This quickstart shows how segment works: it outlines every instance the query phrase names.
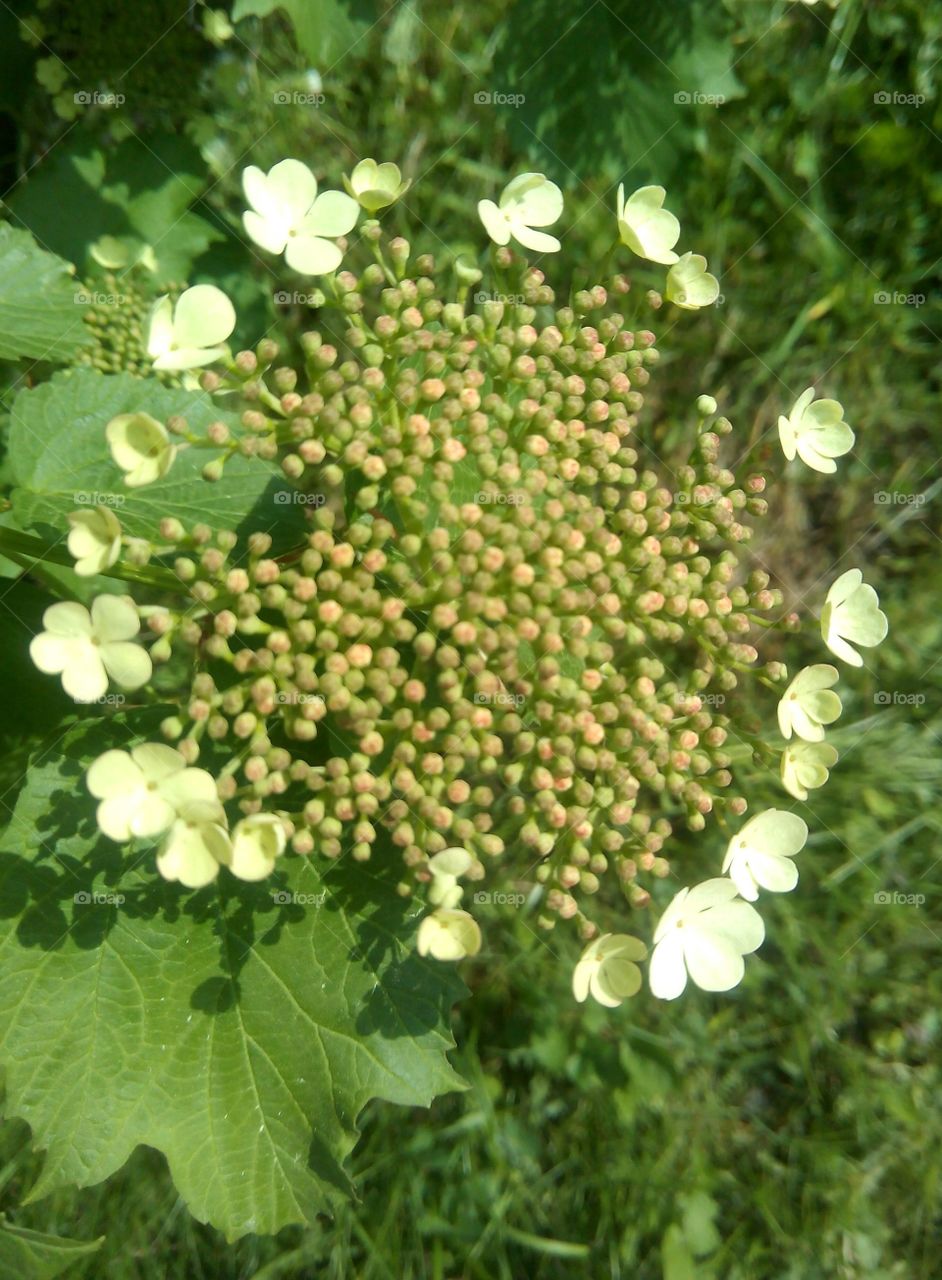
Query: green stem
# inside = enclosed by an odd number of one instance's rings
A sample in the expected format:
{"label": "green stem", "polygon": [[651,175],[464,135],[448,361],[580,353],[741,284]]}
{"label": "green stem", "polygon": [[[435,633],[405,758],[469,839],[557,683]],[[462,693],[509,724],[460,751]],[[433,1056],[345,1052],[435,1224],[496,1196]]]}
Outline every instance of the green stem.
{"label": "green stem", "polygon": [[[74,569],[75,560],[60,544],[48,543],[38,537],[7,528],[0,528],[0,552],[8,554],[29,570],[44,561]],[[136,566],[119,562],[108,568],[107,575],[129,581],[176,591],[181,589],[180,580],[170,571],[158,567]]]}

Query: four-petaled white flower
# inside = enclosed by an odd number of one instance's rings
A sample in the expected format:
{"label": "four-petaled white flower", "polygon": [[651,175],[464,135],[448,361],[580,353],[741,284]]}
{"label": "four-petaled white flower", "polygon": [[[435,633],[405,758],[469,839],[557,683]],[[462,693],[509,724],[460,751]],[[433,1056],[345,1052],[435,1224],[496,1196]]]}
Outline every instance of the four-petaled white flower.
{"label": "four-petaled white flower", "polygon": [[852,448],[855,438],[854,432],[843,420],[843,407],[835,400],[826,399],[814,402],[815,391],[813,387],[805,390],[795,403],[788,417],[780,416],[778,423],[781,446],[786,457],[790,462],[797,455],[808,467],[823,473],[836,472],[836,458],[845,454]]}
{"label": "four-petaled white flower", "polygon": [[822,741],[825,736],[825,727],[838,719],[842,710],[841,699],[831,688],[839,678],[838,670],[829,664],[815,664],[802,669],[790,683],[778,704],[777,713],[780,730],[784,738],[790,739],[794,730],[799,737],[812,742]]}
{"label": "four-petaled white flower", "polygon": [[455,961],[478,953],[482,942],[479,926],[470,914],[462,910],[440,908],[426,916],[421,923],[417,933],[417,951],[422,956],[430,955],[435,959],[443,961]]}
{"label": "four-petaled white flower", "polygon": [[220,866],[228,864],[231,858],[231,843],[227,832],[225,811],[219,801],[191,800],[180,805],[176,817],[159,850],[156,861],[158,870],[162,877],[170,881],[177,881],[189,888],[200,888],[210,883],[217,877]]}
{"label": "four-petaled white flower", "polygon": [[757,910],[737,896],[736,885],[729,878],[713,878],[692,888],[684,888],[671,901],[657,925],[649,971],[649,982],[652,993],[661,999],[675,999],[685,990],[688,976],[702,990],[725,991],[737,986],[744,974],[743,956],[755,951],[764,940],[764,926]]}
{"label": "four-petaled white flower", "polygon": [[618,1007],[624,1000],[636,994],[641,985],[641,972],[636,962],[646,958],[647,950],[642,941],[630,935],[604,934],[589,943],[583,952],[573,972],[572,987],[575,999],[582,1004],[590,994],[598,1003],[611,1008]]}
{"label": "four-petaled white flower", "polygon": [[525,173],[516,177],[504,188],[498,203],[486,199],[478,202],[479,216],[490,238],[501,247],[507,245],[512,237],[522,246],[536,252],[558,252],[561,247],[560,241],[547,233],[532,229],[551,225],[559,219],[563,209],[563,198],[559,187],[540,173]]}
{"label": "four-petaled white flower", "polygon": [[232,303],[225,293],[213,285],[196,285],[184,291],[174,305],[167,295],[157,299],[151,310],[147,338],[147,350],[155,369],[166,371],[189,370],[207,365],[228,354],[226,343],[235,328],[236,316]]}
{"label": "four-petaled white flower", "polygon": [[276,254],[284,253],[288,266],[304,275],[319,275],[337,270],[342,260],[342,251],[334,242],[334,238],[345,235],[354,228],[359,211],[357,202],[344,192],[329,191],[318,194],[318,183],[310,169],[300,161],[287,159],[274,165],[267,174],[253,165],[243,171],[243,188],[251,209],[243,213],[243,223],[250,238],[263,249]]}
{"label": "four-petaled white flower", "polygon": [[120,553],[122,532],[120,522],[109,508],[99,505],[91,508],[70,513],[67,518],[70,530],[67,540],[68,552],[76,559],[75,572],[80,576],[91,576],[102,573],[116,563]]}
{"label": "four-petaled white flower", "polygon": [[689,252],[682,255],[668,271],[666,287],[666,295],[669,300],[682,309],[694,310],[714,304],[719,295],[719,282],[707,269],[707,260],[704,256]]}
{"label": "four-petaled white flower", "polygon": [[162,834],[191,803],[203,803],[217,807],[218,797],[215,781],[207,771],[188,767],[182,754],[165,744],[140,744],[127,752],[115,749],[107,751],[93,762],[86,775],[86,783],[91,794],[100,801],[96,815],[99,828],[112,839],[121,842],[137,837],[147,838]]}
{"label": "four-petaled white flower", "polygon": [[359,162],[348,177],[344,175],[343,180],[346,190],[359,204],[363,209],[372,214],[392,204],[404,195],[411,185],[411,180],[403,180],[398,166],[391,162],[377,163],[374,159],[368,158]]}
{"label": "four-petaled white flower", "polygon": [[274,868],[276,859],[282,855],[286,847],[287,835],[284,825],[275,815],[261,813],[248,816],[238,822],[232,833],[231,859],[228,863],[230,871],[238,878],[247,881],[259,881],[269,875]]}
{"label": "four-petaled white flower", "polygon": [[888,620],[879,607],[879,598],[874,588],[863,582],[862,571],[852,568],[838,577],[829,589],[820,619],[821,633],[827,647],[838,657],[853,666],[863,666],[863,659],[849,642],[865,647],[872,647],[880,644],[888,633]]}
{"label": "four-petaled white flower", "polygon": [[664,188],[656,185],[639,188],[626,201],[624,197],[624,185],[620,183],[617,195],[617,219],[620,238],[636,255],[647,260],[666,265],[677,263],[678,257],[674,247],[680,235],[680,224],[677,218],[662,206],[666,193]]}
{"label": "four-petaled white flower", "polygon": [[34,637],[30,645],[30,655],[35,665],[44,673],[61,675],[64,690],[77,702],[92,703],[106,694],[110,677],[120,688],[131,690],[139,688],[150,679],[152,668],[150,654],[132,640],[140,631],[140,618],[134,606],[120,596],[102,595],[92,601],[91,612],[76,602],[59,602],[46,609],[43,616],[44,631]]}
{"label": "four-petaled white flower", "polygon": [[463,891],[458,879],[467,873],[474,864],[474,859],[468,851],[460,847],[450,847],[434,855],[429,861],[429,869],[432,873],[432,879],[428,892],[428,900],[431,905],[452,908],[457,906],[461,899]]}
{"label": "four-petaled white flower", "polygon": [[786,790],[797,799],[806,800],[810,789],[819,788],[827,782],[830,769],[838,760],[838,752],[832,745],[824,742],[809,742],[801,741],[788,745],[783,752],[781,764],[781,780]]}
{"label": "four-petaled white flower", "polygon": [[125,484],[132,488],[151,483],[165,475],[176,457],[177,447],[171,443],[165,427],[146,412],[119,415],[109,421],[106,427],[106,437],[114,460],[125,473]]}
{"label": "four-petaled white flower", "polygon": [[729,876],[743,898],[754,902],[757,898],[759,888],[774,892],[786,892],[794,889],[799,879],[794,857],[804,846],[808,832],[807,824],[797,815],[785,810],[771,809],[755,816],[730,840],[722,867],[723,874]]}

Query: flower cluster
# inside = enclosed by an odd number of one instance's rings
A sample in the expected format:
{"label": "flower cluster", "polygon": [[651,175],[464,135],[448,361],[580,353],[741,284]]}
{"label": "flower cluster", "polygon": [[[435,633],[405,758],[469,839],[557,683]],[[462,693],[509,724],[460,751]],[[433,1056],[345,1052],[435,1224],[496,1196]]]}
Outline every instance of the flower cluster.
{"label": "flower cluster", "polygon": [[[463,882],[480,881],[501,861],[509,878],[537,885],[543,929],[570,919],[588,945],[573,976],[574,995],[614,1006],[638,991],[647,946],[629,934],[600,934],[593,902],[606,876],[639,915],[650,905],[654,883],[670,875],[669,838],[678,822],[701,832],[713,816],[727,829],[748,807],[733,777],[730,739],[762,747],[736,693],[741,684],[777,689],[787,676],[781,662],[761,660],[756,634],[798,624],[747,552],[754,522],[766,513],[765,476],[723,465],[724,439],[733,429],[709,394],[691,406],[687,457],[668,468],[646,442],[641,413],[659,353],[647,322],[663,300],[616,275],[559,305],[541,271],[514,258],[509,240],[540,253],[560,248],[546,231],[562,213],[561,192],[541,174],[523,174],[479,209],[501,273],[516,273],[516,301],[467,304],[477,268],[440,265],[368,220],[359,232],[374,260],[359,272],[338,271],[360,208],[375,214],[407,191],[397,167],[363,160],[340,191],[321,192],[308,166],[292,160],[244,173],[247,235],[294,270],[324,276],[317,327],[301,334],[302,368],[281,365],[275,340],[231,356],[234,309],[217,287],[203,284],[155,303],[146,345],[158,370],[201,370],[200,387],[239,415],[238,430],[218,420],[199,437],[180,416],[165,423],[141,411],[102,423],[103,442],[131,490],[163,480],[184,449],[210,449],[205,480],[223,485],[229,458],[278,460],[284,477],[269,524],[276,528],[279,500],[302,512],[302,530],[277,546],[270,535],[160,519],[149,542],[126,538],[113,511],[74,513],[68,543],[80,573],[117,572],[122,546],[137,566],[171,569],[180,591],[139,607],[119,596],[51,607],[33,658],[77,699],[94,700],[109,684],[141,689],[163,664],[162,702],[173,672],[194,671],[161,729],[168,744],[108,752],[88,771],[103,833],[116,840],[159,838],[157,870],[191,888],[209,883],[223,867],[246,881],[264,877],[288,846],[298,856],[402,859],[401,894],[421,888],[431,909],[417,933],[420,953],[447,961],[478,952],[482,932],[462,903]],[[648,981],[655,995],[673,999],[690,980],[706,990],[729,990],[764,937],[757,892],[791,890],[808,828],[794,813],[769,809],[730,838],[721,876],[677,894],[654,929]],[[841,713],[831,665],[805,668],[781,694],[782,781],[798,799],[823,780],[836,757],[823,732]],[[636,254],[670,266],[666,295],[688,310],[715,300],[717,284],[697,255],[674,253],[680,230],[658,187],[618,200],[619,239]],[[829,649],[851,664],[887,630],[874,593],[854,569],[833,583],[820,624]],[[840,405],[804,394],[781,429],[785,456],[829,461],[850,447]],[[134,640],[144,619],[150,651]]]}

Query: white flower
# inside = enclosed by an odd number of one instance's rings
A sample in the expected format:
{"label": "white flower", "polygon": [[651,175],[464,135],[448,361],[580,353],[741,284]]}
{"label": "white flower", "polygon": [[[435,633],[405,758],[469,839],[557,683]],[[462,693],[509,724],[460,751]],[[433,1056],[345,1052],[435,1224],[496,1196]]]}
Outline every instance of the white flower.
{"label": "white flower", "polygon": [[171,443],[165,427],[146,412],[117,415],[106,426],[106,437],[114,460],[125,473],[125,483],[130,487],[137,487],[151,483],[165,475],[176,457],[177,447]]}
{"label": "white flower", "polygon": [[661,999],[675,999],[685,990],[688,975],[697,986],[706,991],[725,991],[737,986],[744,974],[743,956],[756,950],[764,938],[764,925],[757,911],[737,896],[736,886],[728,878],[713,878],[691,889],[683,888],[667,907],[656,928],[649,972],[649,982],[652,993]]}
{"label": "white flower", "polygon": [[478,201],[479,216],[490,238],[501,247],[507,245],[512,237],[522,246],[537,252],[558,252],[561,247],[559,240],[549,234],[532,229],[551,225],[557,221],[563,211],[563,198],[559,187],[540,173],[525,173],[513,179],[503,190],[498,205],[489,200]]}
{"label": "white flower", "polygon": [[624,197],[624,185],[620,183],[617,195],[617,219],[620,238],[635,254],[645,259],[667,265],[679,262],[674,247],[680,235],[680,225],[678,219],[662,206],[667,192],[661,186],[646,186],[635,191],[626,201]]}
{"label": "white flower", "polygon": [[830,587],[820,619],[821,633],[826,645],[837,657],[854,666],[863,666],[863,659],[848,641],[864,647],[872,647],[881,643],[888,633],[888,620],[879,607],[879,598],[874,588],[864,583],[861,570],[851,569],[842,574]]}
{"label": "white flower", "polygon": [[694,310],[714,304],[719,295],[719,281],[707,271],[707,259],[701,255],[688,252],[682,255],[668,271],[666,287],[666,295],[669,300],[682,309]]}
{"label": "white flower", "polygon": [[808,467],[823,473],[836,472],[835,458],[846,454],[853,446],[855,439],[854,432],[843,420],[843,409],[838,401],[826,399],[813,403],[815,392],[813,387],[805,390],[795,403],[788,417],[780,416],[778,423],[781,446],[786,457],[790,462],[797,455]]}
{"label": "white flower", "polygon": [[140,631],[140,618],[135,608],[123,598],[104,594],[92,601],[91,612],[76,602],[61,602],[47,608],[42,618],[45,630],[31,640],[30,655],[35,665],[46,674],[61,674],[64,690],[77,702],[94,702],[106,693],[110,677],[119,687],[130,690],[139,688],[149,680],[152,673],[152,661],[146,650],[131,641]]}
{"label": "white flower", "polygon": [[596,1001],[607,1007],[616,1008],[626,999],[637,993],[641,985],[641,972],[636,963],[646,957],[647,949],[639,939],[629,935],[604,934],[590,942],[584,950],[573,972],[572,987],[575,999],[582,1004],[590,993]]}
{"label": "white flower", "polygon": [[99,505],[92,508],[70,513],[67,518],[70,528],[67,543],[68,551],[76,559],[75,572],[81,576],[90,576],[104,572],[116,562],[120,553],[122,532],[120,522],[109,508]]}
{"label": "white flower", "polygon": [[233,306],[226,294],[213,285],[198,285],[183,291],[174,306],[166,295],[156,300],[151,310],[147,338],[147,349],[156,370],[179,371],[205,366],[226,355],[228,350],[226,343],[235,328],[236,318]]}
{"label": "white flower", "polygon": [[838,760],[838,752],[832,745],[822,742],[795,742],[784,749],[781,764],[781,779],[784,787],[795,798],[803,801],[807,799],[809,789],[819,788],[827,782],[830,769]]}
{"label": "white flower", "polygon": [[264,879],[274,868],[276,860],[285,851],[287,836],[284,824],[274,815],[261,813],[248,816],[240,821],[233,830],[231,858],[228,864],[233,876],[246,881],[258,881]]}
{"label": "white flower", "polygon": [[474,859],[468,851],[460,847],[450,847],[433,856],[429,861],[429,869],[432,873],[432,880],[428,893],[428,900],[431,905],[452,908],[460,902],[463,891],[458,881],[474,865]]}
{"label": "white flower", "polygon": [[126,841],[134,837],[153,837],[167,830],[188,804],[200,802],[218,806],[216,783],[206,770],[187,767],[183,756],[176,750],[163,744],[142,744],[131,749],[130,753],[120,750],[109,750],[93,762],[86,775],[86,783],[91,794],[101,801],[97,810],[97,824],[104,834],[117,841]]}
{"label": "white flower", "polygon": [[481,935],[479,927],[471,915],[463,910],[439,909],[423,918],[417,934],[417,950],[421,956],[430,955],[437,960],[450,961],[477,954],[481,945]]}
{"label": "white flower", "polygon": [[340,191],[329,191],[318,195],[318,183],[310,169],[300,161],[287,159],[271,167],[267,175],[253,165],[243,171],[243,188],[251,209],[243,213],[243,223],[250,238],[263,249],[276,254],[284,253],[288,266],[302,274],[317,275],[334,271],[340,266],[343,254],[332,238],[348,234],[355,225],[359,210],[356,200]]}
{"label": "white flower", "polygon": [[793,731],[801,738],[813,742],[822,741],[825,736],[824,726],[837,720],[842,710],[842,703],[839,697],[831,688],[839,678],[838,670],[829,664],[814,664],[801,670],[790,683],[779,702],[777,710],[779,727],[784,738],[790,739]]}
{"label": "white flower", "polygon": [[379,164],[372,158],[367,158],[357,164],[348,178],[345,174],[343,179],[346,189],[368,213],[374,213],[392,204],[404,195],[411,184],[411,180],[402,180],[399,167],[394,163],[386,162]]}
{"label": "white flower", "polygon": [[798,883],[798,871],[793,858],[804,846],[808,832],[806,823],[797,815],[785,810],[771,809],[755,816],[730,840],[722,868],[723,875],[728,875],[744,899],[756,901],[759,887],[774,892],[788,892]]}
{"label": "white flower", "polygon": [[224,810],[218,802],[203,800],[192,800],[180,805],[177,816],[163,842],[156,860],[158,871],[166,880],[179,882],[189,888],[202,888],[217,877],[220,865],[229,863],[231,856],[231,845],[225,826],[226,819]]}

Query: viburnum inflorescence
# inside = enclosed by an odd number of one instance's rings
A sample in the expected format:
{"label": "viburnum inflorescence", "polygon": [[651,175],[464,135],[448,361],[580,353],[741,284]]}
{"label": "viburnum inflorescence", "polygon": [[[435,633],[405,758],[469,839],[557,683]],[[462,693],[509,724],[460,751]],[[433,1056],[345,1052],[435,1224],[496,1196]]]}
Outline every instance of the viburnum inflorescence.
{"label": "viburnum inflorescence", "polygon": [[[559,303],[543,274],[503,246],[492,250],[498,280],[517,291],[467,303],[471,280],[365,222],[359,234],[375,260],[361,270],[331,273],[311,298],[320,322],[300,336],[300,360],[283,364],[280,344],[269,338],[200,374],[201,388],[241,416],[238,432],[219,420],[198,436],[181,417],[160,425],[146,414],[124,415],[101,428],[129,485],[149,483],[170,471],[180,449],[207,449],[206,481],[224,485],[229,458],[279,460],[284,480],[271,506],[304,510],[307,530],[286,549],[260,531],[241,543],[235,530],[163,518],[145,549],[134,539],[134,562],[172,566],[183,598],[154,600],[144,610],[156,664],[195,672],[161,729],[179,768],[214,758],[217,796],[165,807],[159,870],[188,886],[207,884],[223,866],[244,880],[265,876],[283,851],[324,860],[400,858],[402,895],[422,892],[434,909],[418,936],[421,953],[454,960],[480,947],[480,928],[460,906],[463,884],[494,875],[539,887],[541,927],[570,919],[588,946],[577,988],[611,1005],[633,993],[634,982],[604,978],[596,896],[607,880],[639,914],[649,906],[653,882],[671,875],[670,838],[678,823],[698,832],[715,816],[727,833],[748,805],[733,775],[729,736],[773,760],[774,753],[736,713],[732,693],[744,679],[782,692],[787,676],[782,662],[762,659],[756,637],[768,626],[795,628],[765,570],[750,566],[747,543],[766,510],[764,475],[723,465],[723,440],[733,429],[707,394],[691,407],[687,457],[668,466],[652,449],[642,424],[645,390],[660,357],[650,323],[663,301],[618,274]],[[657,994],[672,999],[690,977],[713,991],[734,985],[761,937],[761,922],[735,885],[793,888],[791,855],[771,829],[781,811],[770,810],[762,830],[769,845],[736,856],[735,873],[664,917],[656,936]],[[268,248],[280,254],[295,236],[330,237],[330,219],[307,212],[315,199],[333,211],[349,196],[322,194],[305,166],[293,162],[252,176],[254,239],[262,217],[279,224]],[[677,235],[658,187],[620,204],[620,237],[646,257],[672,264]],[[173,368],[201,365],[224,339],[216,297],[202,334],[196,289],[156,311],[151,338],[186,317]],[[558,190],[540,175],[526,175],[481,217],[493,237],[500,213],[513,231],[559,218]],[[831,608],[831,632],[874,644],[878,622],[857,625],[842,597]],[[817,784],[795,753],[821,750],[818,743],[792,742],[782,760],[787,789]],[[834,720],[829,695],[790,724]],[[713,285],[677,299],[682,310],[710,304]],[[318,241],[320,257],[334,265],[351,246]],[[639,940],[618,933],[618,956],[646,953]],[[99,536],[110,558],[116,537],[112,520]],[[690,924],[684,945],[664,931]]]}

